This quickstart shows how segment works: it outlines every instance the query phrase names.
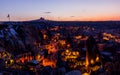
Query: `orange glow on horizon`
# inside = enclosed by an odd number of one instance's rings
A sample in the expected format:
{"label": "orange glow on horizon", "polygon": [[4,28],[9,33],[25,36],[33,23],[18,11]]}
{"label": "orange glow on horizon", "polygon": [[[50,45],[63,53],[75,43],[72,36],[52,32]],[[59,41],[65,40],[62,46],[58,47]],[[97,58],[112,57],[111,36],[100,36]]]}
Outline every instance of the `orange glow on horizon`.
{"label": "orange glow on horizon", "polygon": [[120,16],[99,16],[93,17],[95,16],[91,17],[82,17],[84,18],[80,17],[77,17],[71,18],[72,17],[68,18],[64,18],[60,20],[62,21],[110,21],[108,20],[115,21],[119,21],[120,20]]}
{"label": "orange glow on horizon", "polygon": [[[76,17],[78,16],[74,17],[62,17],[58,18],[54,17],[49,17],[43,16],[43,18],[45,18],[47,20],[62,21],[120,21],[120,15],[118,16],[119,15],[113,16],[106,16],[102,15],[104,16],[95,16],[91,17],[93,16],[89,17],[91,16],[87,17],[78,17],[80,16]],[[12,18],[11,16],[11,21],[26,21],[37,20],[41,18],[37,16],[34,17],[32,16],[28,17],[30,16],[23,17],[20,17],[16,16],[18,17],[13,16]],[[1,18],[0,21],[8,21],[8,19],[2,20]]]}

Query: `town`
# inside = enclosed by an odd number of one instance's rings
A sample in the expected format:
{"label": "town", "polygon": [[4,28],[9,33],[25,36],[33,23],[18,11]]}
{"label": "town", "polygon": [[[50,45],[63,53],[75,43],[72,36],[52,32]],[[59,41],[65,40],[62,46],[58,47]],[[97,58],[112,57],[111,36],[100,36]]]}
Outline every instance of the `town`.
{"label": "town", "polygon": [[18,22],[0,22],[0,75],[119,75],[120,73],[120,43],[120,22],[118,21],[54,21],[46,20],[43,18],[41,18],[37,20]]}

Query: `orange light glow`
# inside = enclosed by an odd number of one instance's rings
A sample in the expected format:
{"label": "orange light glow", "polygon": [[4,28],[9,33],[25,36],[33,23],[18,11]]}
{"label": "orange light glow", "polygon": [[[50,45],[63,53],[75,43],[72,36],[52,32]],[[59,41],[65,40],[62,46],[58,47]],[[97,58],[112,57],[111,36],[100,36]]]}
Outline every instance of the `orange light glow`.
{"label": "orange light glow", "polygon": [[89,62],[88,51],[86,49],[86,64],[85,65],[88,71]]}
{"label": "orange light glow", "polygon": [[54,68],[56,67],[56,62],[58,61],[55,60],[53,61],[49,59],[44,59],[43,62],[43,66],[50,66]]}
{"label": "orange light glow", "polygon": [[48,53],[52,53],[50,52],[55,53],[57,52],[57,49],[56,49],[54,44],[48,44],[50,45],[46,45],[46,49],[48,49]]}
{"label": "orange light glow", "polygon": [[77,36],[74,38],[79,39],[83,38],[81,37],[83,36]]}
{"label": "orange light glow", "polygon": [[60,40],[60,43],[63,47],[66,43],[66,41],[64,40]]}

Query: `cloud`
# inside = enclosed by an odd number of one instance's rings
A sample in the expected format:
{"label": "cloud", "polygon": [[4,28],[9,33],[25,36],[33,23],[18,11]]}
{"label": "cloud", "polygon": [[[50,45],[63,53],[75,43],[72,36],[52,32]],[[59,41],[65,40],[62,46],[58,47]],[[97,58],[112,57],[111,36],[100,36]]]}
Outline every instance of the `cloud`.
{"label": "cloud", "polygon": [[43,12],[46,14],[50,14],[52,12]]}
{"label": "cloud", "polygon": [[72,17],[76,17],[74,16],[69,16]]}

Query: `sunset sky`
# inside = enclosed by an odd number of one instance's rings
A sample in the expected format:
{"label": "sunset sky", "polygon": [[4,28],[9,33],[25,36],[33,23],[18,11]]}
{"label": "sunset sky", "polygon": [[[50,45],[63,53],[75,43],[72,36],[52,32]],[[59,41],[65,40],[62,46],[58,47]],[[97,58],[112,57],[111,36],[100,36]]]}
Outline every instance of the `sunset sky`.
{"label": "sunset sky", "polygon": [[40,19],[38,18],[43,17],[50,20],[55,20],[64,21],[62,20],[69,21],[97,21],[116,20],[120,20],[120,0],[0,0],[0,21],[8,21],[7,15],[10,14],[11,20],[14,21],[22,21],[29,20]]}

